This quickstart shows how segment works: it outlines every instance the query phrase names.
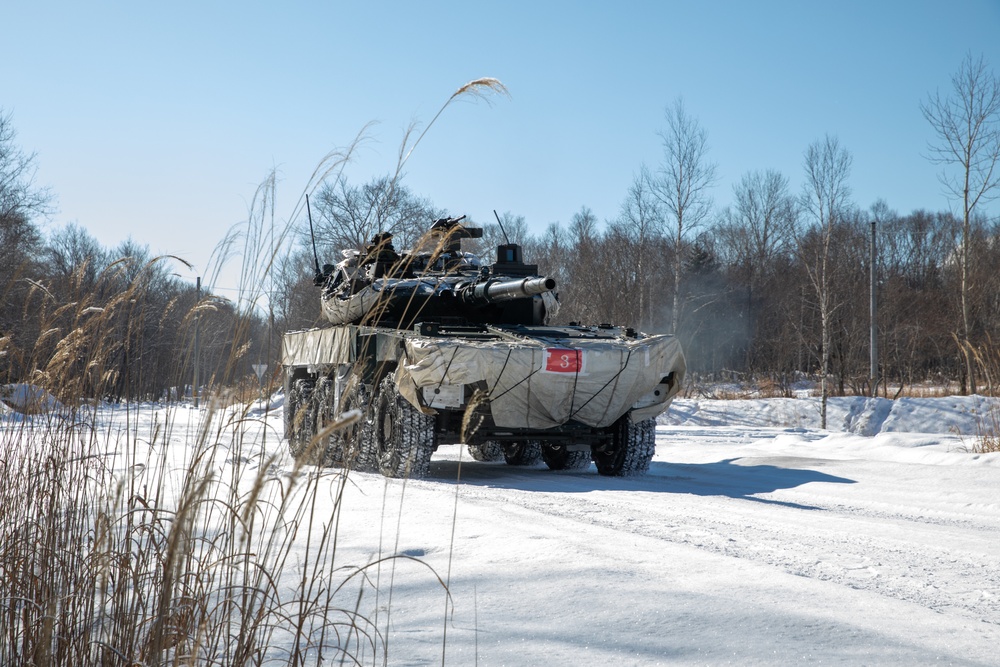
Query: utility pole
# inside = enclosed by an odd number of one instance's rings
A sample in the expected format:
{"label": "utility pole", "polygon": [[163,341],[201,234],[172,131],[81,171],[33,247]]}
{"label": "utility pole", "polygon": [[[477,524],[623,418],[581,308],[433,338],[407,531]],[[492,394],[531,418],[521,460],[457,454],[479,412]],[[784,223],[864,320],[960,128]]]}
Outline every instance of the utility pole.
{"label": "utility pole", "polygon": [[876,259],[876,221],[873,217],[871,224],[870,259],[870,376],[871,396],[875,397],[877,393],[878,369],[877,315],[877,282]]}
{"label": "utility pole", "polygon": [[197,298],[195,315],[194,352],[193,389],[193,399],[195,408],[199,408],[199,362],[200,338],[199,333],[201,288],[201,277],[199,276],[196,280]]}

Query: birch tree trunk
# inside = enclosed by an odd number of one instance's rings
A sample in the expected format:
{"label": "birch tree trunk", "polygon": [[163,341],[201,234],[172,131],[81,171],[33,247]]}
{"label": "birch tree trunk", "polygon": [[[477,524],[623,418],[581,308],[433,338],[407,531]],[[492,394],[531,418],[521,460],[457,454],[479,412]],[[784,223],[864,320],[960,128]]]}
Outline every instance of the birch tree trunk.
{"label": "birch tree trunk", "polygon": [[[937,135],[938,142],[931,146],[929,158],[933,163],[946,165],[939,178],[947,191],[962,201],[963,215],[960,272],[960,345],[968,377],[968,388],[971,393],[976,393],[975,369],[973,362],[972,317],[969,295],[974,286],[970,284],[971,220],[978,204],[994,199],[1000,186],[1000,171],[997,167],[1000,160],[1000,81],[988,67],[982,55],[975,61],[970,52],[963,61],[958,71],[952,78],[952,96],[944,98],[937,92],[921,105],[921,111]],[[963,394],[967,387],[963,381]]]}

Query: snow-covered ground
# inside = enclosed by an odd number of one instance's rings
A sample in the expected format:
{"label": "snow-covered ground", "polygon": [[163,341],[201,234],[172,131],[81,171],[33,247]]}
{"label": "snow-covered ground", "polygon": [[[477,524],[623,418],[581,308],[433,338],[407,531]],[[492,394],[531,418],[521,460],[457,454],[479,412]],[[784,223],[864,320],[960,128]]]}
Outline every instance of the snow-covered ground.
{"label": "snow-covered ground", "polygon": [[[797,665],[801,664],[892,665],[1000,665],[1000,454],[974,454],[975,433],[991,410],[988,398],[899,399],[832,399],[827,431],[821,431],[816,400],[676,401],[657,427],[657,452],[648,476],[634,479],[600,478],[595,470],[560,472],[471,461],[461,447],[445,446],[434,456],[429,479],[405,482],[352,472],[340,505],[337,562],[361,566],[391,553],[414,557],[386,562],[368,572],[380,591],[357,600],[357,587],[346,598],[383,631],[391,665]],[[281,481],[294,468],[281,440],[280,409],[256,412],[242,452],[262,465],[270,453],[280,454],[267,475]],[[181,466],[203,413],[148,407],[130,415],[129,428],[153,434],[157,423],[173,422],[171,463]],[[316,493],[320,515],[336,495],[338,474],[325,471]],[[97,414],[110,447],[126,421],[108,407]]]}

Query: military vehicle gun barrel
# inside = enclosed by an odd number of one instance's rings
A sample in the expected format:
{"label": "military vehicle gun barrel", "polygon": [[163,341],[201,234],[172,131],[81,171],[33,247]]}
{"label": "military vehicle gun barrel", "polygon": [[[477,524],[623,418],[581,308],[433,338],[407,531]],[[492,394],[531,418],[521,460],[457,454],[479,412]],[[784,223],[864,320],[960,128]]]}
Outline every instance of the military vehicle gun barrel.
{"label": "military vehicle gun barrel", "polygon": [[528,297],[552,291],[556,288],[556,281],[550,277],[529,277],[524,279],[506,280],[493,279],[481,283],[470,285],[461,292],[463,300],[478,305],[484,305]]}

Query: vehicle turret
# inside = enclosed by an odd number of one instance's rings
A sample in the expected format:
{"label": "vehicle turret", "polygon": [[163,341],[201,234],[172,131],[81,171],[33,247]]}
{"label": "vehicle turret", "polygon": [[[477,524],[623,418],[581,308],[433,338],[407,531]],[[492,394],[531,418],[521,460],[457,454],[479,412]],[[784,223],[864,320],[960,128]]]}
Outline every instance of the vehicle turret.
{"label": "vehicle turret", "polygon": [[344,259],[337,265],[325,267],[318,282],[322,287],[321,302],[324,315],[332,324],[374,324],[408,329],[418,322],[541,325],[558,310],[555,279],[537,275],[537,266],[523,263],[521,246],[514,243],[498,246],[496,263],[484,266],[478,257],[461,249],[462,239],[482,238],[483,229],[461,225],[462,218],[445,218],[435,221],[416,249],[398,254],[393,246],[391,233],[378,233],[364,249],[344,251]]}

